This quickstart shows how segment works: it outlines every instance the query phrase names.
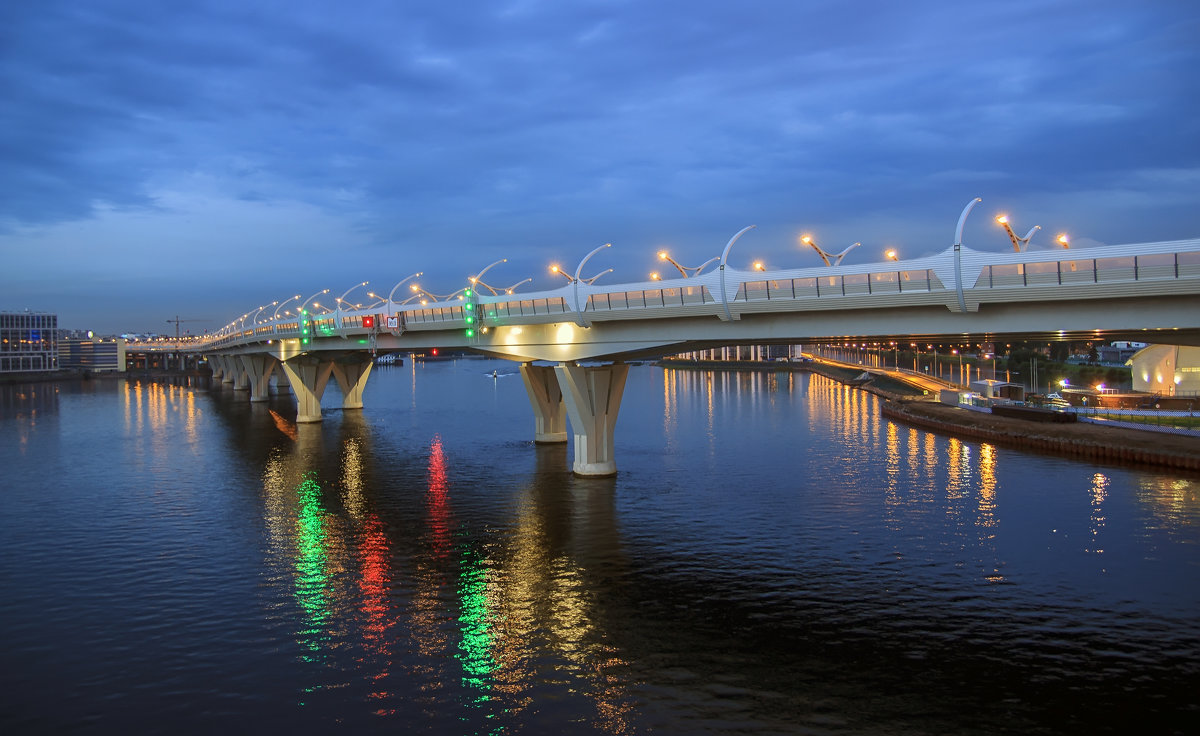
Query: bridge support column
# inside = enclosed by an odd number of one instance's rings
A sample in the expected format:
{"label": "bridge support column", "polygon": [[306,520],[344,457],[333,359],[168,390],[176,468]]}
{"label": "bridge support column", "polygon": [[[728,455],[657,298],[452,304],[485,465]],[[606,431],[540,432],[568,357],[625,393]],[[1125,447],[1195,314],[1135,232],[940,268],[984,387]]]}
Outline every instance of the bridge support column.
{"label": "bridge support column", "polygon": [[236,382],[237,374],[237,370],[233,363],[234,359],[233,356],[225,355],[219,356],[222,367],[222,383],[227,384],[232,384]]}
{"label": "bridge support column", "polygon": [[534,412],[535,424],[535,443],[567,443],[566,411],[555,368],[548,366],[535,366],[531,363],[523,363],[520,367],[520,373],[526,388],[528,396]]}
{"label": "bridge support column", "polygon": [[224,368],[219,356],[213,355],[209,355],[207,359],[211,369],[212,373],[211,377],[214,384],[220,382],[223,377]]}
{"label": "bridge support column", "polygon": [[275,369],[273,375],[275,380],[274,387],[274,394],[281,396],[289,395],[291,391],[287,376],[280,363],[276,363]]}
{"label": "bridge support column", "polygon": [[583,476],[610,476],[616,474],[615,454],[613,444],[614,431],[629,367],[621,362],[607,366],[583,367],[572,364],[559,364],[555,369],[574,436],[574,454],[573,473]]}
{"label": "bridge support column", "polygon": [[250,402],[266,402],[269,398],[269,381],[278,360],[274,356],[262,354],[239,355],[239,357],[251,391]]}
{"label": "bridge support column", "polygon": [[333,365],[332,361],[324,361],[311,358],[307,359],[295,359],[280,363],[296,396],[298,409],[296,423],[310,423],[322,421],[320,401],[332,371]]}
{"label": "bridge support column", "polygon": [[342,409],[359,409],[363,408],[362,394],[374,363],[370,360],[362,360],[344,359],[332,362],[332,373],[336,380],[343,395]]}
{"label": "bridge support column", "polygon": [[250,387],[250,382],[249,375],[240,356],[229,356],[227,359],[231,367],[231,371],[234,377],[233,384],[234,391],[247,391]]}

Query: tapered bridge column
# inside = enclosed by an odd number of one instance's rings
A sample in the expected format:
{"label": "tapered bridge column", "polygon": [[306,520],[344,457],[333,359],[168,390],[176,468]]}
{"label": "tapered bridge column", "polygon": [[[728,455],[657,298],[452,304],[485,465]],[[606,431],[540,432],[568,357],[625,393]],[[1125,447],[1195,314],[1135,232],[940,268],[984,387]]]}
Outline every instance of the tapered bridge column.
{"label": "tapered bridge column", "polygon": [[297,423],[309,423],[322,421],[320,401],[333,368],[333,361],[308,357],[302,357],[280,363],[297,398]]}
{"label": "tapered bridge column", "polygon": [[217,356],[222,366],[222,384],[234,384],[237,379],[237,370],[234,364],[235,357],[228,355]]}
{"label": "tapered bridge column", "polygon": [[574,436],[574,454],[573,473],[583,476],[607,476],[616,474],[615,454],[613,444],[615,426],[629,367],[621,362],[607,366],[582,367],[572,364],[559,364],[555,369]]}
{"label": "tapered bridge column", "polygon": [[555,369],[550,366],[536,366],[531,363],[522,363],[519,369],[535,416],[535,433],[534,442],[539,443],[567,443],[566,410]]}
{"label": "tapered bridge column", "polygon": [[369,359],[365,360],[350,358],[343,358],[332,363],[332,372],[343,395],[343,409],[361,409],[363,405],[362,395],[373,365],[373,361]]}
{"label": "tapered bridge column", "polygon": [[212,355],[208,355],[207,358],[209,364],[212,372],[211,377],[214,384],[219,382],[222,379],[224,370],[223,363],[220,359],[220,356]]}
{"label": "tapered bridge column", "polygon": [[273,355],[260,354],[238,355],[247,379],[251,394],[250,402],[266,402],[269,398],[269,382],[278,360]]}

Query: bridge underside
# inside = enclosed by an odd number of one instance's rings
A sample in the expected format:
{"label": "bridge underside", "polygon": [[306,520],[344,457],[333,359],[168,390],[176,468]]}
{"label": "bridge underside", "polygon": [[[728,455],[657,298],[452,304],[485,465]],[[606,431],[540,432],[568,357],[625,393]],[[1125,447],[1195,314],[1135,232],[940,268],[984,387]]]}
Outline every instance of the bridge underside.
{"label": "bridge underside", "polygon": [[1200,346],[1200,328],[1196,327],[1194,314],[1200,304],[1195,294],[1131,299],[1059,301],[1048,306],[1030,302],[980,305],[977,312],[955,313],[942,306],[750,313],[735,321],[722,321],[706,316],[624,321],[617,323],[596,322],[586,329],[571,322],[515,326],[495,325],[485,334],[466,340],[456,333],[407,332],[399,337],[379,335],[378,347],[390,351],[419,351],[433,348],[470,350],[495,357],[521,361],[539,360],[555,362],[631,360],[648,359],[695,349],[752,344],[790,344],[846,340],[990,341],[995,339],[1060,341],[1067,340],[1122,340]]}

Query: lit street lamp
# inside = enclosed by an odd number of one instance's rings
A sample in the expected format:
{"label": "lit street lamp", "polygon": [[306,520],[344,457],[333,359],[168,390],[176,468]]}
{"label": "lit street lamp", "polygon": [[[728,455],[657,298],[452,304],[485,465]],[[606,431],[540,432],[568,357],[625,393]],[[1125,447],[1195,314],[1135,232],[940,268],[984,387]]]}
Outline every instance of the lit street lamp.
{"label": "lit street lamp", "polygon": [[[829,253],[825,251],[816,244],[811,236],[806,234],[800,238],[800,242],[814,249],[818,254],[826,266],[840,265],[841,262],[848,253],[855,248],[861,246],[860,242],[854,243],[840,253],[836,254]],[[831,258],[837,259],[831,263]]]}
{"label": "lit street lamp", "polygon": [[1009,237],[1014,247],[1014,251],[1019,253],[1025,251],[1028,247],[1030,239],[1036,231],[1042,228],[1039,226],[1035,226],[1026,234],[1024,238],[1018,238],[1010,225],[1006,215],[1000,215],[995,218],[996,222],[1001,225]]}
{"label": "lit street lamp", "polygon": [[301,294],[297,294],[289,299],[282,301],[275,310],[272,316],[272,321],[277,320],[280,312],[286,304],[292,301],[301,299]]}
{"label": "lit street lamp", "polygon": [[885,259],[892,261],[898,261],[898,256],[897,251],[893,249],[889,249],[884,252]]}
{"label": "lit street lamp", "polygon": [[659,259],[668,262],[678,270],[684,278],[688,278],[698,276],[704,268],[720,259],[714,257],[696,267],[689,267],[681,265],[670,256],[667,251],[659,251],[657,255]]}

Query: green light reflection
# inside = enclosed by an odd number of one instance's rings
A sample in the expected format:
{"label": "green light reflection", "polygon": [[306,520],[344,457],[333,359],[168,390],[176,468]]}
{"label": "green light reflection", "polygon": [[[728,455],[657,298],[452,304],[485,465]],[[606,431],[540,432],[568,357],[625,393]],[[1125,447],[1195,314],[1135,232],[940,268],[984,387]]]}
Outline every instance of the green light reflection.
{"label": "green light reflection", "polygon": [[301,657],[306,661],[320,661],[321,646],[330,639],[326,629],[331,615],[329,605],[329,575],[327,569],[328,556],[326,551],[327,535],[325,527],[325,512],[320,505],[321,487],[315,477],[317,471],[309,471],[296,489],[299,503],[296,524],[295,597],[308,618],[298,633],[298,643],[310,652]]}
{"label": "green light reflection", "polygon": [[488,571],[477,554],[465,548],[460,569],[458,588],[461,608],[459,619],[462,637],[459,647],[460,653],[456,655],[463,669],[463,685],[479,692],[473,703],[482,703],[489,700],[493,684],[492,674],[497,666],[492,650],[494,636],[488,606],[487,593]]}

